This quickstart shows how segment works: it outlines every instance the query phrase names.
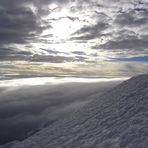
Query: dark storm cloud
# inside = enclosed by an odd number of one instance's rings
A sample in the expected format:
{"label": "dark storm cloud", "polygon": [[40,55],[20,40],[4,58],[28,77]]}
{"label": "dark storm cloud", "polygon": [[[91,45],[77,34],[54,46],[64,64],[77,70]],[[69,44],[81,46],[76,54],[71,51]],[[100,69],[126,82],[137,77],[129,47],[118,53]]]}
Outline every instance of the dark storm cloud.
{"label": "dark storm cloud", "polygon": [[115,39],[114,40],[118,41],[127,40],[133,40],[138,39],[138,34],[135,32],[133,31],[135,30],[123,29],[121,30],[120,30],[116,32],[112,32],[110,36],[113,36],[111,37]]}
{"label": "dark storm cloud", "polygon": [[[37,20],[36,16],[33,13],[29,8],[26,8],[22,6],[16,5],[11,5],[11,1],[10,3],[10,5],[8,1],[8,5],[1,5],[0,12],[0,45],[4,45],[16,43],[25,43],[33,41],[34,37],[37,36],[42,32],[42,28]],[[2,3],[0,0],[0,4]]]}
{"label": "dark storm cloud", "polygon": [[118,26],[126,27],[124,26],[131,27],[140,27],[144,25],[147,25],[148,23],[148,18],[146,17],[148,14],[148,10],[144,9],[140,9],[136,8],[132,10],[131,10],[128,12],[122,12],[120,15],[119,13],[115,19],[114,23],[120,25]]}
{"label": "dark storm cloud", "polygon": [[103,31],[109,27],[109,24],[103,22],[99,22],[94,25],[91,25],[82,27],[82,28],[73,34],[74,35],[78,35],[80,36],[73,37],[70,39],[75,40],[89,40],[97,38],[101,36],[104,36]]}
{"label": "dark storm cloud", "polygon": [[86,53],[81,51],[75,51],[71,53],[74,53],[72,54],[81,55],[86,55]]}
{"label": "dark storm cloud", "polygon": [[30,61],[35,62],[42,62],[57,63],[71,62],[75,59],[72,57],[58,56],[57,54],[56,56],[50,55],[33,55],[35,56],[31,57]]}
{"label": "dark storm cloud", "polygon": [[10,55],[17,54],[21,55],[19,54],[27,55],[31,55],[31,52],[27,51],[21,51],[16,49],[10,48],[0,48],[0,55]]}
{"label": "dark storm cloud", "polygon": [[69,57],[68,55],[68,57],[57,55],[58,54],[62,53],[61,52],[50,50],[42,49],[42,50],[47,52],[48,53],[52,55],[45,55],[41,54],[43,55],[34,54],[28,51],[22,51],[17,49],[11,48],[0,48],[0,60],[5,61],[10,61],[8,60],[17,61],[22,61],[39,62],[45,62],[58,63],[69,62],[74,60],[74,58],[73,57]]}
{"label": "dark storm cloud", "polygon": [[[40,54],[42,55],[36,54],[31,53],[33,52],[26,51],[22,51],[18,49],[10,48],[0,48],[0,60],[3,61],[22,61],[39,62],[56,63],[62,63],[75,61],[79,61],[83,62],[88,58],[81,56],[75,56],[75,57],[68,55],[70,56],[67,56],[68,54],[64,52],[54,51],[56,50],[43,49],[39,49],[41,50],[48,53],[47,55],[45,54]],[[81,55],[87,55],[83,52],[73,52],[74,54]],[[61,54],[63,55],[60,55]]]}
{"label": "dark storm cloud", "polygon": [[147,49],[148,47],[148,42],[144,40],[136,39],[130,39],[128,40],[116,41],[112,41],[112,40],[107,42],[107,43],[99,45],[100,46],[95,46],[92,48],[97,49],[138,49],[136,50],[143,49]]}
{"label": "dark storm cloud", "polygon": [[83,54],[83,57],[80,53],[76,56],[73,56],[75,57],[68,55],[70,56],[64,56],[56,54],[58,55],[34,55],[29,59],[28,60],[32,62],[45,62],[49,63],[47,62],[52,63],[62,63],[71,62],[75,62],[73,61],[78,62],[78,61],[81,62],[86,62],[87,58],[86,56],[85,58]]}
{"label": "dark storm cloud", "polygon": [[144,34],[143,34],[139,37],[143,40],[144,40],[148,41],[148,33]]}
{"label": "dark storm cloud", "polygon": [[40,62],[55,63],[60,63],[71,62],[76,58],[70,57],[61,56],[45,55],[36,55],[38,54],[30,55],[26,54],[28,53],[22,52],[23,53],[20,52],[18,53],[4,55],[0,55],[0,60],[3,61],[25,61],[36,62]]}
{"label": "dark storm cloud", "polygon": [[11,48],[0,48],[0,60],[6,60],[4,61],[11,60],[25,60],[28,58],[26,57],[32,56],[32,53],[28,51],[22,51],[17,49]]}

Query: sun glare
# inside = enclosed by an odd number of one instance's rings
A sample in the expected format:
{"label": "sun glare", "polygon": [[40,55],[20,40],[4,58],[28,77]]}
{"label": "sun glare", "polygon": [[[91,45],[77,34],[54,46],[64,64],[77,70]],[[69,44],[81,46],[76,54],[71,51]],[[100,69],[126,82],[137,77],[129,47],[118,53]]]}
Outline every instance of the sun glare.
{"label": "sun glare", "polygon": [[79,23],[77,19],[74,18],[78,18],[72,14],[71,13],[68,8],[62,8],[62,9],[57,6],[59,5],[52,3],[54,4],[52,4],[48,6],[50,10],[50,11],[49,15],[45,18],[46,21],[47,19],[50,24],[51,22],[52,29],[51,29],[45,33],[49,32],[52,33],[54,38],[56,41],[64,39],[62,40],[64,40],[68,39],[70,36],[79,26],[78,27]]}
{"label": "sun glare", "polygon": [[67,39],[72,32],[72,24],[71,20],[68,19],[68,18],[64,18],[58,21],[53,23],[54,26],[53,33],[56,38],[63,39]]}
{"label": "sun glare", "polygon": [[58,7],[58,5],[54,3],[53,3],[49,5],[49,9],[53,10],[54,9]]}

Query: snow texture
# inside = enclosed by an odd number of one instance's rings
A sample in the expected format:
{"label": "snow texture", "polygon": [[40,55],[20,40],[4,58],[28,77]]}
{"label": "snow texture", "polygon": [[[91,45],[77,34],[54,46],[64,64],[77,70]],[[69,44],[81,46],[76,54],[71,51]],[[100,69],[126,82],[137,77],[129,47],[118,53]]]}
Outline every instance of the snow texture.
{"label": "snow texture", "polygon": [[121,84],[109,91],[102,95],[98,97],[90,103],[85,106],[81,109],[69,114],[69,115],[62,119],[49,125],[37,133],[21,142],[14,142],[4,146],[1,146],[1,148],[63,148],[148,148],[148,75],[139,75],[141,76],[134,77],[129,80],[125,81]]}

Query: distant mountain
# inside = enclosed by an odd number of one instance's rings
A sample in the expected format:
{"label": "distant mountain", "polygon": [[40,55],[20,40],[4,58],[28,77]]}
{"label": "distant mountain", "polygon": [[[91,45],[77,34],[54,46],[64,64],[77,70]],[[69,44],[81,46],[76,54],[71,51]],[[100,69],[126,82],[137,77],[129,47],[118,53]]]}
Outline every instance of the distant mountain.
{"label": "distant mountain", "polygon": [[15,148],[147,148],[148,146],[148,75],[141,75],[132,78],[129,80],[125,81],[111,90],[100,96],[80,110],[74,112],[69,114],[69,116],[54,123],[46,127],[37,133],[25,140],[21,142],[12,143],[4,147]]}

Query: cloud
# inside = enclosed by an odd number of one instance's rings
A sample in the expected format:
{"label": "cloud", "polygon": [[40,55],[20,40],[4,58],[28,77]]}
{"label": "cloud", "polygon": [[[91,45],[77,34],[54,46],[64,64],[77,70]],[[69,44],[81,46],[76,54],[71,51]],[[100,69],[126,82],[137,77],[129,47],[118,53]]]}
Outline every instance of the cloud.
{"label": "cloud", "polygon": [[56,56],[50,55],[43,55],[45,56],[41,55],[34,55],[30,60],[30,61],[37,62],[42,62],[57,63],[69,62],[73,61],[74,58],[72,57],[58,56],[57,54]]}
{"label": "cloud", "polygon": [[125,58],[111,58],[112,61],[118,61],[116,62],[125,61],[129,61],[142,62],[148,62],[148,56],[143,56],[139,57],[141,56],[137,57]]}
{"label": "cloud", "polygon": [[[0,51],[0,53],[3,53],[0,56],[1,61],[22,61],[35,62],[56,63],[61,63],[70,62],[74,60],[76,58],[72,57],[63,56],[53,55],[44,55],[34,54],[27,51],[20,51],[12,50],[8,50],[5,48],[4,47],[4,51]],[[49,51],[49,53],[55,54],[54,53]]]}
{"label": "cloud", "polygon": [[107,42],[107,43],[99,45],[99,46],[94,47],[94,48],[103,49],[136,49],[138,50],[143,49],[147,49],[148,47],[148,42],[144,40],[136,39],[125,39],[127,40],[117,41],[112,41],[112,40]]}
{"label": "cloud", "polygon": [[[148,5],[146,0],[138,1],[130,0],[132,1],[124,0],[125,1],[109,0],[100,1],[94,0],[88,0],[84,1],[80,0],[32,0],[1,0],[0,3],[0,53],[0,62],[17,61],[26,61],[30,65],[34,62],[45,64],[50,63],[64,63],[75,62],[81,70],[84,67],[79,67],[79,63],[88,64],[90,68],[94,63],[100,65],[108,59],[113,58],[119,58],[145,56],[148,54],[148,42],[147,44],[148,29],[147,25],[148,21],[147,17],[148,13]],[[92,56],[94,52],[98,53],[96,57]],[[94,73],[90,71],[89,73]]]}
{"label": "cloud", "polygon": [[31,55],[31,52],[27,51],[21,51],[16,49],[10,48],[0,48],[0,54],[1,56],[4,55],[2,56],[7,55],[19,54],[20,56],[20,54],[27,55]]}
{"label": "cloud", "polygon": [[79,55],[77,56],[73,56],[66,53],[48,49],[40,49],[45,53],[43,54],[35,54],[29,51],[22,51],[18,49],[12,48],[0,48],[0,57],[1,61],[24,61],[33,62],[54,63],[64,63],[68,62],[79,61],[84,62],[86,58],[87,57],[79,56],[83,53],[83,55],[87,55],[83,52],[79,52],[80,51],[71,52],[74,54]]}
{"label": "cloud", "polygon": [[[49,125],[58,120],[63,117],[66,113],[79,108],[88,103],[90,98],[93,99],[93,95],[97,94],[98,95],[118,84],[121,81],[112,82],[114,81],[108,82],[93,82],[87,83],[88,79],[81,79],[85,82],[77,82],[78,81],[75,77],[76,82],[68,80],[68,82],[64,82],[64,81],[64,78],[55,78],[59,83],[55,84],[53,84],[47,80],[46,84],[29,86],[23,84],[23,79],[19,80],[6,81],[10,86],[14,83],[20,83],[21,86],[5,87],[0,89],[0,138],[0,144],[5,144],[3,143],[9,142],[13,140],[21,140],[46,125],[47,120]],[[34,80],[29,80],[32,82]],[[62,83],[59,82],[63,82],[65,83]]]}
{"label": "cloud", "polygon": [[24,60],[28,59],[28,57],[32,56],[32,53],[28,51],[25,51],[21,50],[23,51],[13,48],[0,48],[0,57],[1,61],[8,61],[6,60],[10,61],[13,60],[11,61],[16,60]]}
{"label": "cloud", "polygon": [[71,53],[78,55],[86,55],[86,53],[81,51],[74,51]]}
{"label": "cloud", "polygon": [[129,27],[137,27],[135,28],[139,27],[138,28],[144,25],[147,25],[148,23],[148,19],[144,16],[148,15],[148,10],[144,8],[137,8],[133,9],[127,12],[123,12],[117,15],[115,19],[114,23],[120,25],[118,26],[126,27],[124,26]]}
{"label": "cloud", "polygon": [[[95,42],[91,49],[95,49],[102,53],[108,53],[108,57],[112,56],[117,58],[126,57],[132,57],[136,56],[136,57],[145,55],[145,57],[148,53],[147,34],[148,34],[147,29],[148,20],[146,16],[147,16],[148,12],[145,1],[121,1],[123,2],[116,1],[112,2],[110,6],[107,5],[107,1],[103,1],[99,7],[104,10],[101,11],[105,14],[106,14],[112,18],[106,21],[110,26],[107,30],[107,36],[104,37],[101,42],[96,43]],[[116,6],[115,10],[113,8]],[[109,13],[107,13],[107,8]]]}
{"label": "cloud", "polygon": [[[4,45],[17,43],[22,44],[26,44],[24,43],[30,42],[37,36],[41,33],[43,28],[41,27],[39,22],[38,22],[36,17],[30,9],[23,6],[11,5],[11,3],[9,4],[0,6],[2,7],[0,10],[0,42],[1,46]],[[1,5],[1,1],[0,3]]]}
{"label": "cloud", "polygon": [[70,38],[73,40],[91,40],[99,37],[101,36],[105,36],[103,35],[103,31],[109,27],[110,26],[106,23],[103,22],[99,22],[94,25],[90,25],[82,27],[80,30],[76,31],[73,35],[80,35],[78,36]]}

